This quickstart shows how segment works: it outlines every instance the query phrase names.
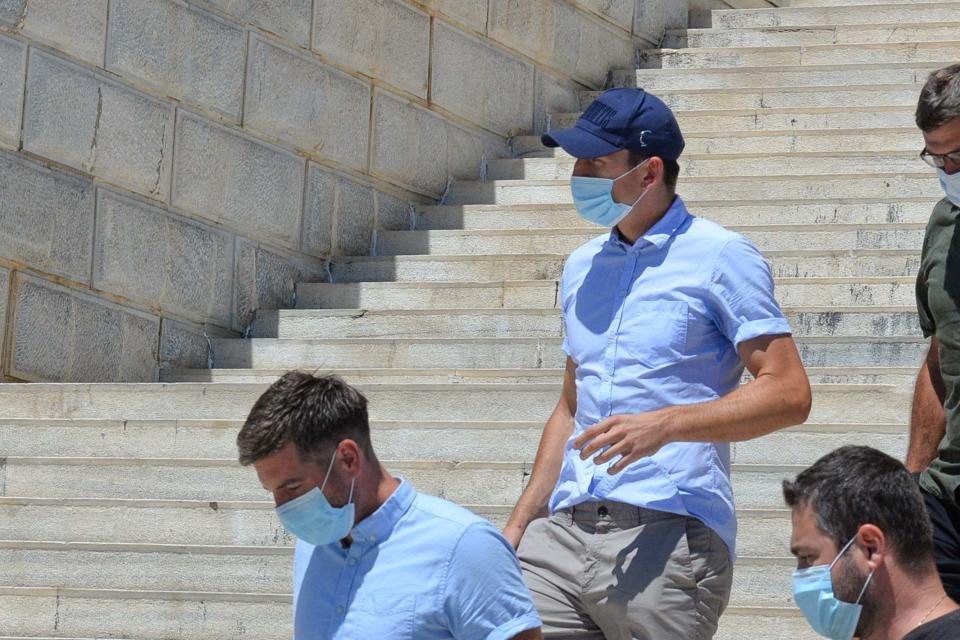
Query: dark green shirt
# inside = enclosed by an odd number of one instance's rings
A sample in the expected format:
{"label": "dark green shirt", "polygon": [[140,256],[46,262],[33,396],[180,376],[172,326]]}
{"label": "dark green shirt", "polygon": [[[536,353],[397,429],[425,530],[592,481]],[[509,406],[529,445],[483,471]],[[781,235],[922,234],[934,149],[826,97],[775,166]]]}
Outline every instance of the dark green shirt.
{"label": "dark green shirt", "polygon": [[959,207],[944,199],[935,207],[926,230],[916,288],[920,324],[925,337],[936,336],[940,344],[939,354],[942,376],[945,388],[946,433],[939,446],[938,456],[921,476],[921,486],[933,494],[960,504],[960,401],[960,240]]}

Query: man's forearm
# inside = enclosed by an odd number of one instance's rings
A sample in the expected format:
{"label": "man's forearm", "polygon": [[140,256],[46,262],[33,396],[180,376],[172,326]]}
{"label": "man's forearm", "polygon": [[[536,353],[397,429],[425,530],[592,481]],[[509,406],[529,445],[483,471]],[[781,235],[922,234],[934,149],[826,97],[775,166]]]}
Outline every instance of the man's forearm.
{"label": "man's forearm", "polygon": [[918,376],[915,388],[911,414],[910,439],[906,462],[907,469],[913,472],[922,472],[937,455],[939,445],[945,433],[946,417],[943,404],[942,381],[937,360],[933,361],[929,355],[921,367]]}
{"label": "man's forearm", "polygon": [[567,441],[573,431],[573,418],[558,410],[550,418],[545,426],[529,481],[514,509],[507,526],[519,526],[522,530],[532,520],[545,514],[549,498],[558,480]]}
{"label": "man's forearm", "polygon": [[704,403],[667,408],[663,410],[668,442],[730,442],[747,440],[764,435],[781,428],[802,423],[806,420],[810,409],[810,398],[809,385],[805,376],[788,379],[762,375],[720,399]]}

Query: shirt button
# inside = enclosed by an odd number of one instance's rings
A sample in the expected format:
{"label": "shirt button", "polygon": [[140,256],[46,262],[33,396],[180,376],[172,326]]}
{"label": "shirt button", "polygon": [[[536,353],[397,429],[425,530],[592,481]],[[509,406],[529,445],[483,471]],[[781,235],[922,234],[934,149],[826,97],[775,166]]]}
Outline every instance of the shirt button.
{"label": "shirt button", "polygon": [[342,615],[344,611],[344,607],[342,606],[338,606],[336,609],[336,613],[340,615]]}
{"label": "shirt button", "polygon": [[376,543],[377,539],[378,538],[374,535],[372,535],[369,537],[369,541],[372,543]]}
{"label": "shirt button", "polygon": [[597,514],[602,517],[604,517],[608,515],[608,510],[606,506],[600,505],[597,511]]}
{"label": "shirt button", "polygon": [[352,566],[357,564],[357,560],[354,558],[349,558],[348,560],[348,564]]}

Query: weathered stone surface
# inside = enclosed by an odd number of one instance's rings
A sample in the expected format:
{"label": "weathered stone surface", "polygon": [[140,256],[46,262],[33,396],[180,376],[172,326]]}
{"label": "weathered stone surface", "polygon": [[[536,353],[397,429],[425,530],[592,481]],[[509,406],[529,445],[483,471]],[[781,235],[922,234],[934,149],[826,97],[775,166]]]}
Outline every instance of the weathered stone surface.
{"label": "weathered stone surface", "polygon": [[157,348],[159,333],[159,319],[103,300],[81,292],[67,289],[40,279],[18,273],[13,327],[13,346],[10,370],[12,376],[27,380],[91,382],[121,381],[128,382],[148,382],[157,380]]}
{"label": "weathered stone surface", "polygon": [[488,0],[426,0],[422,2],[428,9],[436,11],[460,23],[469,28],[481,33],[485,33],[487,16]]}
{"label": "weathered stone surface", "polygon": [[296,283],[304,281],[322,281],[320,263],[310,264],[292,259],[288,259],[246,241],[238,238],[236,257],[236,289],[235,298],[236,304],[233,330],[242,331],[252,323],[256,311],[263,309],[279,309],[292,307],[295,301]]}
{"label": "weathered stone surface", "polygon": [[590,86],[600,88],[604,83],[609,69],[631,67],[634,63],[634,47],[629,37],[622,31],[609,26],[566,3],[549,0],[527,0],[520,2],[513,0],[490,0],[488,31],[490,37]]}
{"label": "weathered stone surface", "polygon": [[412,194],[405,200],[379,190],[375,190],[377,217],[377,230],[411,230],[414,223],[414,213],[413,204],[416,200]]}
{"label": "weathered stone surface", "polygon": [[654,44],[659,43],[667,30],[686,28],[688,19],[688,0],[645,0],[636,3],[636,10],[634,20],[634,33]]}
{"label": "weathered stone surface", "polygon": [[468,120],[504,135],[510,135],[529,131],[532,127],[534,84],[533,67],[519,58],[450,26],[438,22],[434,27],[434,43],[432,71],[432,102]]}
{"label": "weathered stone surface", "polygon": [[23,22],[22,32],[32,38],[38,39],[94,65],[103,66],[108,0],[28,0],[27,8]]}
{"label": "weathered stone surface", "polygon": [[106,56],[107,68],[118,73],[136,77],[154,86],[157,90],[203,106],[239,121],[240,116],[245,50],[246,43],[243,30],[212,15],[169,0],[116,0],[111,4],[108,48]]}
{"label": "weathered stone surface", "polygon": [[10,26],[15,26],[19,24],[23,17],[24,12],[26,8],[26,0],[0,0],[0,23]]}
{"label": "weathered stone surface", "polygon": [[492,159],[505,153],[504,144],[492,136],[487,137],[452,124],[436,114],[378,89],[374,101],[374,124],[376,135],[373,142],[372,173],[414,191],[437,197],[445,191],[449,176],[455,179],[478,179],[483,158]]}
{"label": "weathered stone surface", "polygon": [[206,369],[209,365],[209,346],[208,337],[236,337],[236,334],[216,326],[206,325],[195,325],[163,318],[161,324],[160,349],[160,369],[177,368],[193,368]]}
{"label": "weathered stone surface", "polygon": [[299,244],[299,237],[304,171],[304,160],[288,152],[253,140],[231,129],[211,123],[193,114],[179,111],[178,116],[173,204],[212,220],[225,223],[242,230],[253,236],[294,248]]}
{"label": "weathered stone surface", "polygon": [[551,116],[555,114],[576,112],[580,110],[577,91],[580,87],[568,81],[561,81],[537,68],[535,76],[534,119],[534,132],[543,133],[551,126]]}
{"label": "weathered stone surface", "polygon": [[99,195],[93,277],[96,288],[136,300],[165,314],[171,312],[200,320],[210,320],[229,326],[232,304],[232,280],[233,238],[230,234],[211,228],[120,195],[100,189]]}
{"label": "weathered stone surface", "polygon": [[27,83],[28,89],[23,137],[25,149],[99,176],[145,194],[166,199],[170,166],[169,152],[173,134],[173,110],[171,106],[117,84],[105,80],[79,67],[31,48]]}
{"label": "weathered stone surface", "polygon": [[90,182],[53,171],[11,153],[1,153],[0,158],[0,234],[0,256],[25,263],[38,270],[66,277],[87,284],[89,283],[94,226],[95,190]]}
{"label": "weathered stone surface", "polygon": [[211,4],[242,21],[249,22],[302,46],[309,47],[311,11],[311,0],[208,0]]}
{"label": "weathered stone surface", "polygon": [[6,372],[6,362],[7,360],[5,352],[6,338],[6,323],[10,285],[11,271],[8,269],[0,267],[0,376]]}
{"label": "weathered stone surface", "polygon": [[325,257],[334,253],[352,255],[365,255],[369,252],[374,224],[376,205],[372,188],[315,165],[311,165],[309,171],[302,251],[318,257]]}
{"label": "weathered stone surface", "polygon": [[314,8],[314,28],[312,48],[330,59],[368,75],[381,79],[399,88],[423,98],[427,98],[430,16],[397,0],[356,0],[346,3],[341,0],[316,0]]}
{"label": "weathered stone surface", "polygon": [[360,170],[366,169],[371,85],[321,63],[314,58],[274,45],[255,35],[251,42],[244,122],[245,127],[260,130],[290,142],[298,147]]}
{"label": "weathered stone surface", "polygon": [[26,45],[16,40],[0,35],[0,143],[15,147],[19,144],[21,116],[23,101],[23,94],[25,79]]}
{"label": "weathered stone surface", "polygon": [[[611,0],[574,0],[574,4],[587,11],[591,12],[629,32],[633,29],[634,5],[653,3],[655,0]],[[681,4],[676,0],[666,0],[670,2]]]}

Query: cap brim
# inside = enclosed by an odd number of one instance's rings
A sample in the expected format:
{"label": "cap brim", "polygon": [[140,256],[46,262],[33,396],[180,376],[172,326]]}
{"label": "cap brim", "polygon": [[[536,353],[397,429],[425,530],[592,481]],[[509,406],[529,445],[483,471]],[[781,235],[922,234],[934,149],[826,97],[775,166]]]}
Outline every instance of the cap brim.
{"label": "cap brim", "polygon": [[574,127],[567,129],[562,129],[551,131],[541,136],[541,141],[545,146],[553,148],[560,147],[575,158],[594,158],[609,155],[622,149],[610,143],[583,129]]}

